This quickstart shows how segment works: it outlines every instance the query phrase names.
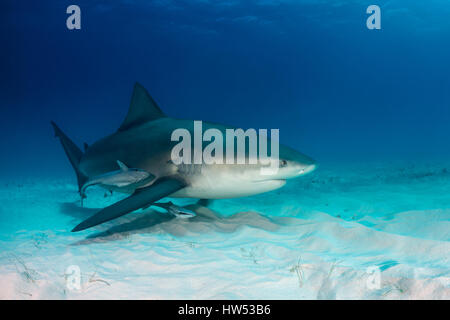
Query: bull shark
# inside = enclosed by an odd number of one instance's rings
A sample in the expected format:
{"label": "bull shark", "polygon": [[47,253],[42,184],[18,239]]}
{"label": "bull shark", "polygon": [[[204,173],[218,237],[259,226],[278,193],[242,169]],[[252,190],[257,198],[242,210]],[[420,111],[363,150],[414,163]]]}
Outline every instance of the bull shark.
{"label": "bull shark", "polygon": [[[159,200],[166,197],[180,198],[219,199],[249,196],[274,190],[285,186],[286,180],[307,174],[316,168],[316,163],[311,158],[284,145],[279,145],[279,159],[276,173],[269,175],[261,174],[261,164],[215,164],[176,164],[172,161],[171,152],[176,143],[171,138],[173,131],[182,127],[190,132],[194,132],[194,121],[171,118],[165,115],[143,86],[136,82],[134,87],[128,113],[118,130],[89,146],[86,143],[84,152],[52,121],[53,128],[76,174],[80,194],[83,198],[87,186],[95,185],[131,195],[103,209],[74,227],[72,232],[84,230],[114,219],[137,210],[149,207]],[[230,127],[215,123],[203,122],[203,128],[214,128],[223,132]],[[120,170],[116,170],[119,163]]]}

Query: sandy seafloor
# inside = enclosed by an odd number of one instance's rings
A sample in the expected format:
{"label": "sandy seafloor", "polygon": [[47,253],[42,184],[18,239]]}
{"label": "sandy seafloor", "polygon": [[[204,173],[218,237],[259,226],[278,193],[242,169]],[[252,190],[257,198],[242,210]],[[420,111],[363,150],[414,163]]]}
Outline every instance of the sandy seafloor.
{"label": "sandy seafloor", "polygon": [[[450,299],[450,163],[431,164],[385,163],[359,165],[322,165],[313,174],[290,181],[283,189],[251,197],[216,201],[208,208],[196,205],[194,199],[174,199],[175,202],[196,210],[198,215],[191,219],[176,219],[163,212],[147,209],[80,233],[70,233],[71,228],[100,208],[121,198],[117,195],[106,197],[102,189],[90,189],[84,208],[80,207],[74,176],[57,179],[32,179],[0,182],[0,299],[317,299]],[[74,265],[81,270],[81,289],[69,289],[65,280],[72,279],[67,268]]]}

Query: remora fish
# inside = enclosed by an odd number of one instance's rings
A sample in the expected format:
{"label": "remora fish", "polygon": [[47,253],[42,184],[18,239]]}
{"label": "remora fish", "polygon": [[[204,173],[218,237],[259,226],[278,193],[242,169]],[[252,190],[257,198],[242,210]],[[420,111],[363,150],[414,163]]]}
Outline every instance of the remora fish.
{"label": "remora fish", "polygon": [[111,191],[127,192],[134,192],[138,188],[143,185],[144,185],[155,178],[154,176],[144,170],[135,168],[128,168],[125,164],[118,160],[117,159],[117,163],[120,169],[120,170],[110,172],[94,177],[90,179],[82,186],[80,191],[82,198],[84,198],[86,189],[92,186],[98,185],[102,187]]}
{"label": "remora fish", "polygon": [[173,203],[169,201],[170,202],[164,203],[154,203],[153,206],[159,207],[164,209],[170,214],[178,218],[187,219],[187,218],[191,218],[196,216],[196,213],[191,210],[185,208],[180,206],[178,206]]}

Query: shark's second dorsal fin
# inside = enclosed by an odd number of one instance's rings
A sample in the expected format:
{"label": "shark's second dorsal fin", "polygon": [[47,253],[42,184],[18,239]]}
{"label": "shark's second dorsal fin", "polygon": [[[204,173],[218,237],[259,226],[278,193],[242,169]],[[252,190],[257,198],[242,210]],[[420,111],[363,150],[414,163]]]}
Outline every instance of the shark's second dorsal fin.
{"label": "shark's second dorsal fin", "polygon": [[141,124],[150,121],[166,116],[164,114],[150,95],[144,87],[138,83],[136,83],[133,92],[128,113],[124,121],[120,127],[118,131],[124,131]]}
{"label": "shark's second dorsal fin", "polygon": [[121,171],[128,171],[128,167],[122,162],[118,160],[117,159],[117,163],[120,168]]}

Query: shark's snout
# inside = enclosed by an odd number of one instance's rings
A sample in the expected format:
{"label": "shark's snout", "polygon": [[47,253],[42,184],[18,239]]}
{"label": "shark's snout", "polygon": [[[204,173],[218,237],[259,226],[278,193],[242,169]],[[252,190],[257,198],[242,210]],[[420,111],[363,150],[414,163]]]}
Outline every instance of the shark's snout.
{"label": "shark's snout", "polygon": [[283,176],[284,179],[289,179],[298,177],[309,173],[315,170],[317,166],[316,161],[309,157],[292,149],[287,147],[283,147],[281,157],[279,176]]}
{"label": "shark's snout", "polygon": [[311,163],[313,164],[310,164],[306,166],[299,170],[299,175],[303,175],[311,172],[315,170],[317,166],[316,163]]}

